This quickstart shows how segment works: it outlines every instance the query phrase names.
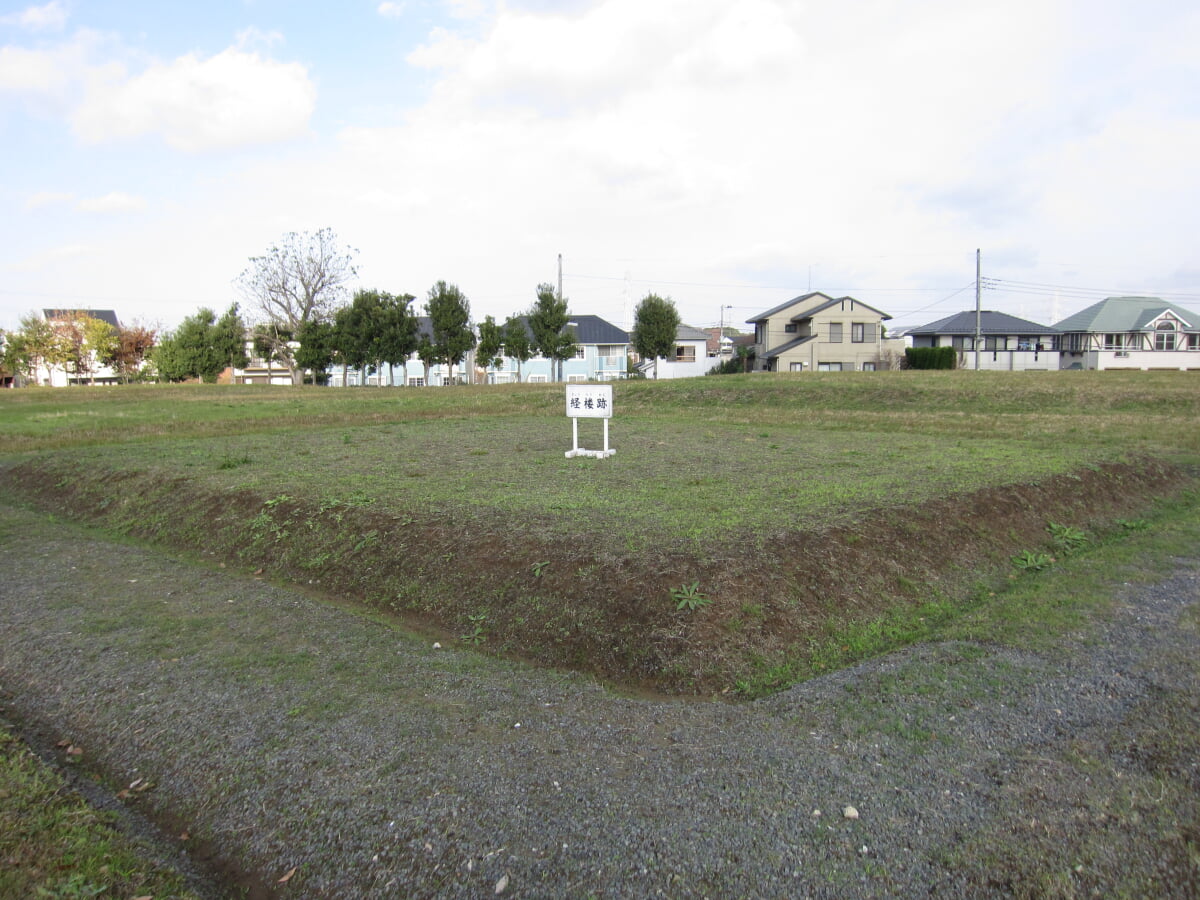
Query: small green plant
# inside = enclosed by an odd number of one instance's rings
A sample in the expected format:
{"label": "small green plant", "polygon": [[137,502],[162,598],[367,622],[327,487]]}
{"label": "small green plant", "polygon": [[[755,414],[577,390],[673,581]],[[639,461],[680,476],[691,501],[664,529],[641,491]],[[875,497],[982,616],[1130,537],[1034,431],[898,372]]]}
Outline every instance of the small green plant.
{"label": "small green plant", "polygon": [[1072,526],[1058,524],[1053,522],[1048,524],[1047,529],[1056,548],[1065,553],[1075,552],[1085,546],[1089,541],[1088,535],[1080,529]]}
{"label": "small green plant", "polygon": [[218,465],[218,470],[230,470],[245,465],[250,464],[252,460],[248,455],[243,454],[238,456],[225,456]]}
{"label": "small green plant", "polygon": [[354,552],[357,552],[365,548],[374,546],[379,543],[379,534],[378,530],[372,530],[363,534],[354,547]]}
{"label": "small green plant", "polygon": [[700,582],[696,581],[690,584],[685,584],[671,592],[672,599],[676,602],[676,607],[679,611],[685,609],[692,611],[708,605],[713,601],[697,589]]}
{"label": "small green plant", "polygon": [[477,614],[471,614],[467,616],[471,629],[467,632],[461,635],[461,640],[474,646],[482,644],[486,639],[486,628],[487,616],[484,612]]}
{"label": "small green plant", "polygon": [[1048,554],[1040,552],[1035,552],[1027,550],[1018,555],[1011,558],[1014,566],[1019,569],[1029,571],[1039,571],[1048,567],[1055,562],[1054,558]]}
{"label": "small green plant", "polygon": [[1132,520],[1126,519],[1117,519],[1116,524],[1120,527],[1128,531],[1140,531],[1145,530],[1149,527],[1149,523],[1143,519],[1136,519]]}
{"label": "small green plant", "polygon": [[541,577],[546,569],[550,565],[550,561],[541,561],[533,563],[531,567],[531,572],[534,577]]}

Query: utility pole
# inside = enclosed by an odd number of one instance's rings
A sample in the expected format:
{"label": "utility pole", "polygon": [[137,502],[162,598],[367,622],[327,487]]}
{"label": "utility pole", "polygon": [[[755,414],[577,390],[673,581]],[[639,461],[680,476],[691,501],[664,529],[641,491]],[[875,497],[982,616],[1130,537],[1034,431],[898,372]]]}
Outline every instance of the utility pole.
{"label": "utility pole", "polygon": [[733,309],[732,305],[722,305],[720,308],[720,313],[717,352],[716,353],[718,359],[722,357],[724,330],[724,319],[726,310]]}
{"label": "utility pole", "polygon": [[974,347],[975,351],[975,371],[980,369],[981,312],[981,281],[980,274],[981,270],[980,251],[977,247],[976,258],[976,271],[975,294],[976,306]]}
{"label": "utility pole", "polygon": [[[562,253],[557,254],[558,270],[557,300],[561,302],[563,297],[562,288]],[[558,371],[558,380],[563,381],[563,360],[559,358],[557,367]],[[551,363],[553,368],[554,361],[552,359]]]}

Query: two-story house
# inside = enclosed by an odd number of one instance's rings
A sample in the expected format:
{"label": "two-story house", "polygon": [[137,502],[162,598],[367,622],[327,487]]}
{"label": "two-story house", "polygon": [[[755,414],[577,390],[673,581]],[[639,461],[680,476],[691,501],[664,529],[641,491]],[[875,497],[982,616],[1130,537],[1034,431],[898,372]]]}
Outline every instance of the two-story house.
{"label": "two-story house", "polygon": [[885,339],[883,323],[892,316],[851,297],[833,298],[821,292],[811,292],[788,301],[747,320],[754,328],[755,370],[778,372],[823,371],[866,371],[887,367],[890,360],[903,354],[904,342]]}

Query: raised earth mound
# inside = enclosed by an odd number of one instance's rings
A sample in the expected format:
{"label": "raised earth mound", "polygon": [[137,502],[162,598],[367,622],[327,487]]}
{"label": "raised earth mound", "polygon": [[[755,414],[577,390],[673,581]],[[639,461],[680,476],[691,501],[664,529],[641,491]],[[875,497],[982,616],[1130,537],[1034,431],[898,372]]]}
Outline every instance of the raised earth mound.
{"label": "raised earth mound", "polygon": [[25,462],[0,471],[2,488],[38,508],[306,588],[393,618],[437,641],[454,641],[540,665],[581,670],[630,689],[677,694],[762,694],[828,665],[830,638],[849,626],[885,625],[898,612],[978,602],[1014,571],[1013,557],[1050,558],[1056,550],[1049,527],[1070,528],[1099,539],[1124,520],[1192,484],[1193,476],[1165,462],[1147,459],[1132,463],[1100,465],[1042,480],[859,513],[850,523],[817,531],[787,531],[751,539],[733,538],[700,546],[685,540],[664,540],[651,551],[620,552],[610,532],[559,535],[554,519],[512,522],[499,515],[466,534],[434,510],[416,515],[351,504],[316,505],[248,493],[205,493],[187,481],[135,473],[92,472],[51,460]]}

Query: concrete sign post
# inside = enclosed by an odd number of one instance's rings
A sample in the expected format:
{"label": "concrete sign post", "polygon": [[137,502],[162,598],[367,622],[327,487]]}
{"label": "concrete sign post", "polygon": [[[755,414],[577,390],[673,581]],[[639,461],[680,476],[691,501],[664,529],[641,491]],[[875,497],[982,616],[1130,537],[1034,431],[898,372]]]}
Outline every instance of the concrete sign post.
{"label": "concrete sign post", "polygon": [[[615,454],[615,450],[609,448],[608,422],[612,415],[613,396],[612,385],[569,384],[566,387],[566,411],[572,422],[573,440],[573,448],[564,455],[568,458],[580,456],[598,458],[606,458]],[[603,450],[590,450],[579,448],[578,423],[580,418],[601,418],[603,422]]]}

